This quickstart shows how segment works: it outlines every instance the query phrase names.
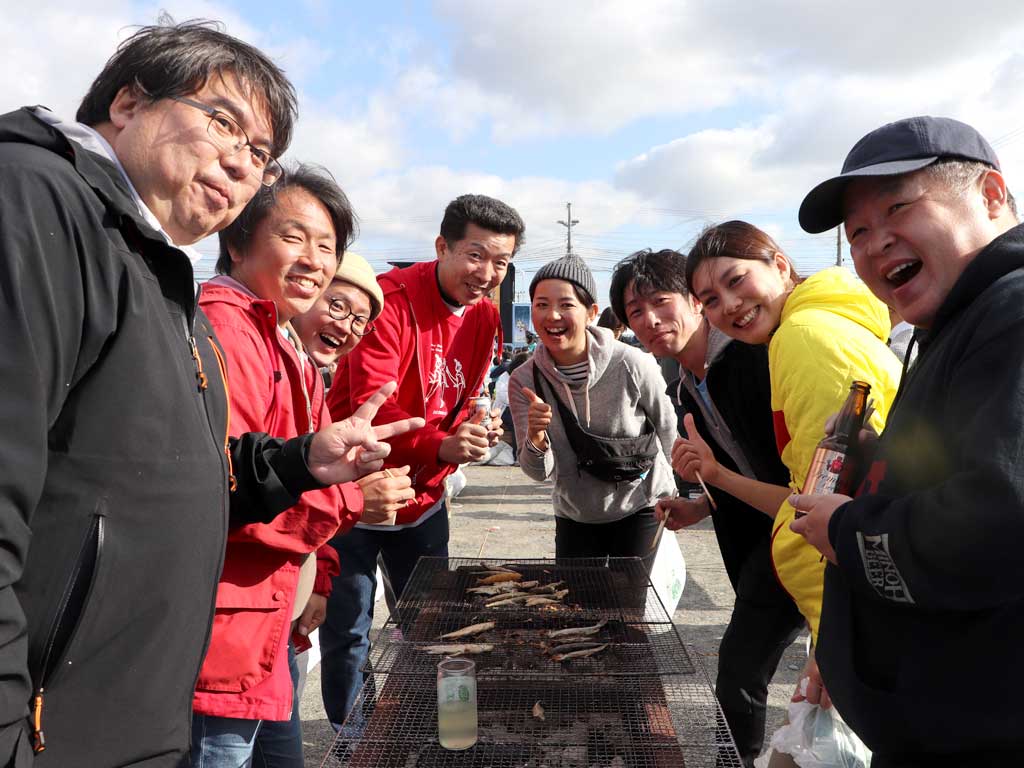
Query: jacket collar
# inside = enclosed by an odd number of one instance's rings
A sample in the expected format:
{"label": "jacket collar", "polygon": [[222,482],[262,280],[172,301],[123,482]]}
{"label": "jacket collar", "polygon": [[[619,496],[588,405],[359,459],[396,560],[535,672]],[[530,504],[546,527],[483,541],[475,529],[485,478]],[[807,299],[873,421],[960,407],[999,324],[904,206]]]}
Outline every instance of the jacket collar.
{"label": "jacket collar", "polygon": [[31,108],[24,107],[0,118],[0,142],[22,143],[37,146],[67,159],[108,210],[120,218],[130,221],[140,236],[171,247],[164,236],[145,221],[121,172],[115,164],[108,159],[86,149],[68,138],[54,126],[46,123],[33,113]]}
{"label": "jacket collar", "polygon": [[966,267],[937,311],[934,322],[929,329],[919,329],[914,336],[922,343],[926,343],[936,336],[960,311],[970,304],[992,284],[1002,277],[1024,266],[1024,224],[1018,224],[995,239],[981,250]]}

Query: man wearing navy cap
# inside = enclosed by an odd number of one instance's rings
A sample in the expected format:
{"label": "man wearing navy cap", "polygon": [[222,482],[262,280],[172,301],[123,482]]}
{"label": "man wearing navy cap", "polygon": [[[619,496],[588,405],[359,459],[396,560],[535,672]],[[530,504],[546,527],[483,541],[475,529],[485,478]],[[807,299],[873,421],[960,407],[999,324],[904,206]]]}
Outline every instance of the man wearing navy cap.
{"label": "man wearing navy cap", "polygon": [[917,359],[904,376],[901,389],[856,498],[836,495],[795,497],[794,505],[808,514],[791,525],[829,559],[817,659],[828,691],[838,710],[874,753],[873,768],[904,766],[999,768],[1024,765],[1024,665],[1017,662],[1024,639],[1024,564],[1019,545],[1024,535],[1024,233],[992,147],[971,127],[951,119],[918,117],[887,124],[864,137],[849,153],[841,174],[815,187],[800,208],[800,225],[811,233],[844,224],[857,272],[874,293],[916,327]]}

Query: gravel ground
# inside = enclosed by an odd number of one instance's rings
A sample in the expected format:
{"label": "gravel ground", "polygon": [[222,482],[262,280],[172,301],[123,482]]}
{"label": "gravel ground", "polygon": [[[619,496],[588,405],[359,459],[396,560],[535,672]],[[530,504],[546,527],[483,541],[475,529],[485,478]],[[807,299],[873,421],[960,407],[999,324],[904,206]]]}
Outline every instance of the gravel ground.
{"label": "gravel ground", "polygon": [[[554,557],[554,524],[551,509],[551,486],[547,483],[535,483],[525,476],[518,467],[484,467],[467,467],[468,486],[454,501],[451,512],[450,556],[455,557]],[[722,563],[710,520],[676,534],[686,563],[687,581],[674,620],[704,663],[712,681],[717,671],[718,645],[732,609],[734,596]],[[309,672],[300,710],[304,732],[305,760],[307,766],[320,766],[329,750],[334,734],[326,720],[321,700],[319,666]],[[782,723],[786,705],[805,657],[805,637],[801,637],[787,651],[771,684],[768,721],[769,734]],[[380,602],[374,624],[379,627],[385,619],[386,609]]]}

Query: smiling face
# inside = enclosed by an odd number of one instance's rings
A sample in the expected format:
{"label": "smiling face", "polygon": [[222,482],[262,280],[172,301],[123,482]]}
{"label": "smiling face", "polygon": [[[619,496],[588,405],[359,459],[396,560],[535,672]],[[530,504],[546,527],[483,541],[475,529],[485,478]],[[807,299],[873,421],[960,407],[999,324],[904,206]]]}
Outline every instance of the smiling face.
{"label": "smiling face", "polygon": [[513,255],[516,241],[514,235],[505,235],[484,229],[471,222],[466,225],[464,237],[450,246],[444,238],[439,236],[435,243],[438,260],[438,279],[445,295],[461,305],[471,305],[477,303],[497,287],[504,278]]}
{"label": "smiling face", "polygon": [[273,301],[277,308],[279,324],[283,324],[309,310],[320,297],[337,269],[336,241],[333,223],[326,206],[303,188],[291,187],[281,192],[269,213],[257,226],[242,251],[231,249],[232,277],[242,283],[260,298]]}
{"label": "smiling face", "polygon": [[[151,103],[126,86],[116,96],[110,107],[110,122],[96,127],[109,142],[141,198],[176,244],[186,246],[222,229],[232,222],[257,191],[261,182],[254,176],[250,152],[245,149],[230,155],[217,147],[207,130],[211,118],[195,107],[167,98]],[[246,133],[254,146],[267,150],[273,145],[269,116],[261,104],[250,104],[251,96],[231,73],[210,77],[202,89],[186,97],[217,109],[235,119]]]}
{"label": "smiling face", "polygon": [[359,343],[360,337],[352,333],[351,318],[339,321],[333,318],[328,310],[331,300],[338,298],[345,300],[354,314],[369,317],[373,313],[370,298],[366,292],[349,283],[335,278],[323,295],[308,312],[294,318],[292,324],[317,367],[324,368],[346,355]]}
{"label": "smiling face", "polygon": [[677,358],[690,341],[695,332],[699,330],[703,321],[699,304],[691,296],[669,291],[656,291],[649,294],[640,294],[635,291],[635,285],[631,282],[625,289],[623,296],[627,324],[646,349],[656,356]]}
{"label": "smiling face", "polygon": [[1005,186],[999,173],[991,171],[960,194],[925,170],[896,177],[879,177],[860,179],[850,184],[844,196],[845,229],[857,273],[873,293],[912,325],[925,328],[931,325],[939,308],[970,261],[1001,231],[994,223],[1005,196]]}
{"label": "smiling face", "polygon": [[794,286],[790,264],[783,254],[777,253],[771,262],[722,256],[708,259],[696,267],[692,281],[694,294],[703,303],[705,315],[714,326],[731,337],[749,344],[762,344],[767,342],[779,324],[786,299]]}
{"label": "smiling face", "polygon": [[574,286],[567,281],[556,279],[548,279],[539,281],[534,288],[531,308],[533,325],[542,343],[556,362],[562,366],[585,361],[587,354],[587,326],[594,321],[598,313],[597,304],[586,306],[577,295]]}

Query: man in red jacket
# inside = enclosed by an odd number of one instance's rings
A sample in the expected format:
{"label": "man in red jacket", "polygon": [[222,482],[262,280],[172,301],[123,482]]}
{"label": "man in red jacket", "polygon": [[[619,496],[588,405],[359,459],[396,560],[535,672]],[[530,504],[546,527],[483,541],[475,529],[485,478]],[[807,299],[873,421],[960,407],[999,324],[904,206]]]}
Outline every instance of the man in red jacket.
{"label": "man in red jacket", "polygon": [[[204,285],[200,301],[221,342],[230,390],[229,429],[233,432],[263,432],[282,439],[317,431],[330,422],[320,371],[305,353],[290,320],[308,310],[327,289],[354,231],[354,217],[345,195],[326,171],[302,165],[284,172],[273,191],[259,192],[233,224],[221,233],[220,275]],[[271,522],[242,525],[231,530],[218,588],[212,637],[193,695],[192,766],[248,764],[261,721],[289,721],[294,707],[288,648],[300,569],[306,558],[338,533],[349,530],[362,513],[362,496],[354,482],[310,491]],[[291,764],[302,764],[300,744]]]}
{"label": "man in red jacket", "polygon": [[413,416],[425,417],[427,426],[391,441],[392,451],[387,466],[409,465],[416,497],[398,514],[394,525],[361,525],[332,542],[341,557],[342,573],[336,578],[325,621],[320,632],[323,698],[328,717],[336,726],[344,720],[364,679],[360,669],[368,654],[377,558],[380,553],[396,596],[400,596],[419,556],[447,556],[448,518],[444,502],[444,479],[462,463],[483,458],[500,434],[500,426],[490,429],[481,423],[486,414],[470,414],[471,401],[479,392],[501,334],[498,311],[487,297],[502,281],[512,258],[521,243],[525,227],[518,213],[503,202],[480,195],[462,195],[447,206],[435,244],[437,259],[386,273],[378,279],[385,296],[384,309],[370,335],[340,363],[327,401],[334,419],[346,418],[384,382],[399,381],[399,388],[381,408],[376,419],[382,423]]}

